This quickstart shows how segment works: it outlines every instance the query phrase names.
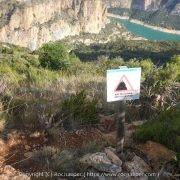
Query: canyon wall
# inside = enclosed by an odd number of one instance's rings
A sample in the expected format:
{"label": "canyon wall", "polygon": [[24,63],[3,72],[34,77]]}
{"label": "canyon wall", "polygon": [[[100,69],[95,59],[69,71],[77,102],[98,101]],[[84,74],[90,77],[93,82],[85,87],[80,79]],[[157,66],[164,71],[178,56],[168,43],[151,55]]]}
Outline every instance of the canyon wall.
{"label": "canyon wall", "polygon": [[94,33],[98,33],[105,25],[107,21],[106,16],[106,6],[102,2],[102,0],[8,0],[0,2],[0,14],[1,12],[0,21],[0,41],[18,45],[30,48],[32,50],[34,50],[41,46],[44,43],[51,41],[56,41],[70,35],[77,35],[82,32]]}

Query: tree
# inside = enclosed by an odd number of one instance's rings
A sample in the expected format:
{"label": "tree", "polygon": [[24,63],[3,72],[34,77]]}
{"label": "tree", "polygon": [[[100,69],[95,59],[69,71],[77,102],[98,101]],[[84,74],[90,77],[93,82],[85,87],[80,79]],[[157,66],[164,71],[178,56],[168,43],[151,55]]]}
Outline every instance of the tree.
{"label": "tree", "polygon": [[70,65],[70,59],[67,47],[62,43],[50,43],[43,45],[41,49],[39,51],[39,55],[40,65],[45,68],[47,68],[53,70],[66,70]]}

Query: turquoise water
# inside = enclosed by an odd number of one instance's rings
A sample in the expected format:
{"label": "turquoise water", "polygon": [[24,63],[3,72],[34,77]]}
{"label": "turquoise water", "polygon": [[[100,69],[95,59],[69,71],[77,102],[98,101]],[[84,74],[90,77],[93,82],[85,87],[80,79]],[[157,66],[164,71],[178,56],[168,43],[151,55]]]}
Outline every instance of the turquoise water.
{"label": "turquoise water", "polygon": [[166,41],[180,41],[180,35],[167,33],[152,29],[148,27],[145,27],[145,26],[130,22],[129,20],[120,19],[116,18],[112,18],[114,22],[116,22],[122,24],[128,31],[137,36],[143,37],[149,40]]}

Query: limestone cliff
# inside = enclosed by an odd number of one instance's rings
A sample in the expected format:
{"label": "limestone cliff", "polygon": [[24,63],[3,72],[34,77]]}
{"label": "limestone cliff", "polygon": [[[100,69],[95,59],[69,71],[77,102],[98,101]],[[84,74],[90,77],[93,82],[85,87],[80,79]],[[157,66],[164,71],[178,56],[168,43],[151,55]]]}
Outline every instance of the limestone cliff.
{"label": "limestone cliff", "polygon": [[39,47],[44,43],[51,41],[59,40],[67,36],[72,35],[77,35],[81,32],[97,33],[105,26],[106,22],[106,7],[103,5],[102,0],[8,0],[0,2],[0,41],[14,44],[22,46],[27,47],[33,50]]}

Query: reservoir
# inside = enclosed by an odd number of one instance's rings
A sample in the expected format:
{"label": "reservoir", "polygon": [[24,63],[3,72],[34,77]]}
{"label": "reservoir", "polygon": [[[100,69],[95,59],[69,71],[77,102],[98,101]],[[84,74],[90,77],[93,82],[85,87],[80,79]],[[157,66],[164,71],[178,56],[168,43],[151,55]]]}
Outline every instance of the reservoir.
{"label": "reservoir", "polygon": [[123,26],[130,32],[136,36],[139,36],[145,38],[149,40],[166,41],[180,41],[180,35],[176,34],[173,34],[160,31],[152,29],[153,28],[148,27],[138,24],[131,22],[127,19],[123,19],[115,18],[114,17],[110,19],[114,22],[119,23]]}

